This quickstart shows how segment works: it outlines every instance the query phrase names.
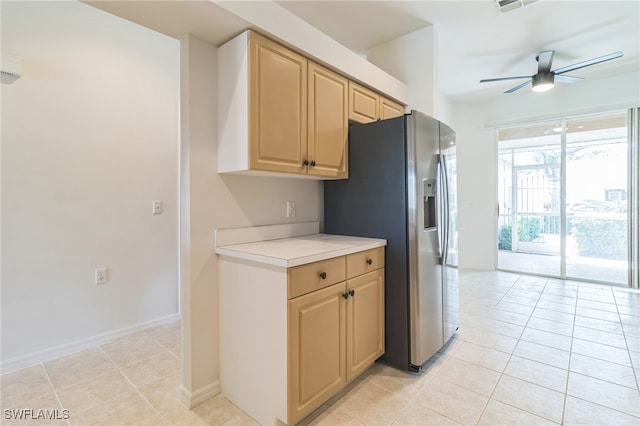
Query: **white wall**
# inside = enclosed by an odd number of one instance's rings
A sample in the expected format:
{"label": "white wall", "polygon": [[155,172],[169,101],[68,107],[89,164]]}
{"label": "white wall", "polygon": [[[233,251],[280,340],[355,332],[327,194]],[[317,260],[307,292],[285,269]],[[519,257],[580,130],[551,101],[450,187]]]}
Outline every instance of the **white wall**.
{"label": "white wall", "polygon": [[[2,362],[7,361],[171,316],[178,317],[178,254],[177,245],[179,42],[77,2],[2,2],[2,51],[22,57],[24,76],[12,84],[2,86]],[[107,285],[95,286],[94,268],[109,267]],[[155,216],[151,214],[152,200],[164,200],[165,213]]]}
{"label": "white wall", "polygon": [[[189,35],[181,40],[182,83],[181,162],[181,271],[183,318],[183,379],[180,398],[188,405],[196,405],[201,399],[218,393],[218,272],[217,257],[214,252],[214,230],[292,222],[318,221],[322,219],[322,183],[317,181],[249,176],[221,175],[216,172],[217,156],[216,47]],[[285,218],[286,200],[296,201],[296,218]]]}
{"label": "white wall", "polygon": [[438,53],[437,32],[435,27],[428,26],[372,48],[367,53],[367,59],[374,64],[406,84],[409,88],[407,101],[409,108],[417,110],[434,117],[439,118],[438,103]]}
{"label": "white wall", "polygon": [[496,262],[496,218],[495,207],[496,199],[494,126],[507,125],[553,118],[623,109],[640,105],[640,72],[633,71],[619,76],[601,79],[589,79],[574,85],[559,84],[549,92],[537,93],[524,89],[512,95],[503,94],[497,89],[495,101],[470,104],[454,104],[455,115],[452,125],[457,133],[458,154],[459,210],[459,243],[460,267],[471,269],[493,269]]}

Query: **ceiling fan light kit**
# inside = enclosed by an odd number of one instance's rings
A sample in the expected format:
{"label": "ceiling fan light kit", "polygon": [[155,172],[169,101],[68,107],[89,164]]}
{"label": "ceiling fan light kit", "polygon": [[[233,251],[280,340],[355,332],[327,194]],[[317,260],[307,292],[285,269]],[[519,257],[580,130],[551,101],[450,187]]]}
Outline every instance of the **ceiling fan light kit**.
{"label": "ceiling fan light kit", "polygon": [[551,72],[547,73],[539,73],[533,76],[532,77],[532,90],[538,92],[544,92],[549,90],[554,87],[554,73]]}
{"label": "ceiling fan light kit", "polygon": [[503,93],[512,93],[526,86],[531,82],[532,90],[538,92],[542,92],[547,91],[554,87],[555,82],[572,83],[576,83],[583,80],[583,78],[564,75],[566,73],[621,57],[624,55],[620,51],[557,69],[552,71],[551,68],[554,52],[553,50],[540,52],[536,58],[538,65],[538,72],[531,76],[519,76],[485,79],[481,80],[480,83],[519,79],[526,79],[528,80],[508,90]]}

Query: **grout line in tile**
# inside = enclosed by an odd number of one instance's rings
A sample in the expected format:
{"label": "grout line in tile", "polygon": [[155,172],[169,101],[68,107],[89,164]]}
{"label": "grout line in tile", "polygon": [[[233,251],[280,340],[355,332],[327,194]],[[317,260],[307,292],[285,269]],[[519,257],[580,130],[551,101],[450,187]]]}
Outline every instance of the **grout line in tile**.
{"label": "grout line in tile", "polygon": [[[573,354],[573,347],[576,322],[578,297],[576,297],[574,309],[573,322],[571,339],[569,355],[569,363],[567,366],[567,375],[564,392],[561,421],[562,424],[565,424],[566,405],[567,403],[568,388],[571,372],[571,365]],[[580,286],[578,285],[576,292],[576,296],[579,296],[580,292]]]}
{"label": "grout line in tile", "polygon": [[145,402],[152,408],[153,412],[157,415],[164,421],[165,421],[164,417],[160,411],[146,398],[138,388],[120,368],[102,348],[100,348],[114,366]]}
{"label": "grout line in tile", "polygon": [[[593,401],[578,397],[579,396],[570,395],[572,398],[580,400],[609,410],[615,411],[624,415],[640,419],[640,417],[637,416],[633,414],[623,411],[617,409],[612,407],[603,405]],[[563,423],[561,424],[564,424],[564,420],[563,418]]]}
{"label": "grout line in tile", "polygon": [[[51,387],[54,393],[54,395],[60,407],[64,410],[64,407],[59,396],[57,391],[50,378],[49,374],[46,369],[44,365],[44,363],[40,364]],[[70,419],[65,419],[68,425],[70,426]]]}
{"label": "grout line in tile", "polygon": [[[496,390],[501,381],[504,376],[504,372],[509,364],[514,353],[510,353],[509,357],[505,366],[500,373],[500,375],[489,397],[482,410],[478,419],[478,423],[481,420],[485,413],[487,407],[490,401],[492,400]],[[523,327],[523,328],[519,336],[516,345],[516,349],[522,335],[530,318],[531,318],[532,313]],[[505,295],[513,288],[520,279],[520,275],[514,282],[507,292],[505,292]],[[532,314],[535,309],[535,305],[534,307]],[[537,302],[536,305],[537,307]],[[515,347],[514,350],[515,352]]]}
{"label": "grout line in tile", "polygon": [[623,337],[624,335],[625,344],[627,351],[627,353],[632,370],[635,374],[634,373],[634,377],[636,384],[636,390],[640,391],[640,382],[638,376],[639,376],[638,371],[640,370],[640,366],[634,365],[633,360],[631,356],[631,350],[625,330],[624,326],[622,324],[622,315],[618,307],[617,299],[615,296],[615,291],[614,294],[614,299],[616,304],[616,308],[620,321],[622,332]]}

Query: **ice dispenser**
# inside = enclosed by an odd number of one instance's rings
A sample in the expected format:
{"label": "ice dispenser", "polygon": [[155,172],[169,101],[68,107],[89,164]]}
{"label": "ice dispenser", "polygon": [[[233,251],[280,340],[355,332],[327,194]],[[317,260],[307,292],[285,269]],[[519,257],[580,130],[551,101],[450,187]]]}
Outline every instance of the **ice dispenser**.
{"label": "ice dispenser", "polygon": [[424,179],[423,182],[424,221],[424,229],[429,230],[436,229],[436,179]]}

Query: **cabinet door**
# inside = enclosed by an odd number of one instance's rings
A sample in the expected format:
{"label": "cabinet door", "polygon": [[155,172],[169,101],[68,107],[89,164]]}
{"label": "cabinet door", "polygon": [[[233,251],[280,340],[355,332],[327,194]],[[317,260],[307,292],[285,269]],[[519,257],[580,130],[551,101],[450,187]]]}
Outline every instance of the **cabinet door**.
{"label": "cabinet door", "polygon": [[405,107],[402,105],[383,97],[380,97],[380,109],[379,113],[380,119],[385,119],[397,117],[403,115],[405,112]]}
{"label": "cabinet door", "polygon": [[305,173],[306,168],[303,164],[307,157],[307,59],[259,35],[252,33],[249,42],[250,59],[249,86],[249,149],[251,169],[295,173]]}
{"label": "cabinet door", "polygon": [[348,80],[341,76],[329,70],[309,61],[309,77],[308,94],[309,98],[308,113],[308,150],[310,165],[308,169],[309,175],[343,178],[347,178],[348,100]]}
{"label": "cabinet door", "polygon": [[351,296],[347,299],[347,327],[346,331],[347,347],[347,381],[358,375],[371,365],[374,361],[384,353],[384,268],[374,271],[347,281],[347,290]]}
{"label": "cabinet door", "polygon": [[379,117],[379,95],[368,89],[355,83],[350,81],[349,84],[349,119],[361,123],[366,123],[376,121]]}
{"label": "cabinet door", "polygon": [[343,296],[346,284],[342,282],[326,288],[289,300],[289,356],[288,423],[293,424],[322,404],[346,384],[345,365],[345,300]]}

